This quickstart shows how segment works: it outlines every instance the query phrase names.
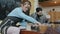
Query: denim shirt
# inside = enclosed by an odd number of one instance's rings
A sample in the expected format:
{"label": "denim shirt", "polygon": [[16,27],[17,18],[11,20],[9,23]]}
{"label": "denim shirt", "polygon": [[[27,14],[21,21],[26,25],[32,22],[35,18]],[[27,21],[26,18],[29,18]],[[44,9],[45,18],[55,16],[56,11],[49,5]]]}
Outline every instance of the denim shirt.
{"label": "denim shirt", "polygon": [[[15,8],[15,9],[11,11],[12,12],[8,14],[8,16],[12,16],[24,19],[30,22],[34,23],[38,22],[38,21],[31,17],[27,15],[22,12],[22,8],[20,7],[19,7]],[[25,24],[23,23],[22,23],[23,25]]]}

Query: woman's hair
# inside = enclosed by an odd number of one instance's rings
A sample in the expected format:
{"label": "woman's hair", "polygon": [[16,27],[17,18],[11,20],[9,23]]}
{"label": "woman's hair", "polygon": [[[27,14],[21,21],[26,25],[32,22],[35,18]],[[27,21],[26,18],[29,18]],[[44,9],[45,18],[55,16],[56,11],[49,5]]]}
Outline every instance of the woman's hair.
{"label": "woman's hair", "polygon": [[[26,15],[29,15],[30,13],[30,9],[25,12],[23,11]],[[31,2],[29,1],[25,1],[20,3],[24,5],[25,2],[28,2],[31,7]]]}
{"label": "woman's hair", "polygon": [[23,10],[23,13],[29,16],[30,14],[30,10],[29,10],[25,12]]}
{"label": "woman's hair", "polygon": [[31,2],[29,1],[24,1],[23,3],[23,1],[20,3],[24,5],[25,2],[28,2],[31,7]]}

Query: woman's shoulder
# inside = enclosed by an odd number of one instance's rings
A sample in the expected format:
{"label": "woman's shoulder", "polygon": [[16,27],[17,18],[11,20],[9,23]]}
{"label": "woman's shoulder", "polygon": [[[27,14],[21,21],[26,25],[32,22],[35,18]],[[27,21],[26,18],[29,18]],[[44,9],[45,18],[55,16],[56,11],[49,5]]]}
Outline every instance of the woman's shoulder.
{"label": "woman's shoulder", "polygon": [[23,9],[21,7],[17,7],[14,9]]}

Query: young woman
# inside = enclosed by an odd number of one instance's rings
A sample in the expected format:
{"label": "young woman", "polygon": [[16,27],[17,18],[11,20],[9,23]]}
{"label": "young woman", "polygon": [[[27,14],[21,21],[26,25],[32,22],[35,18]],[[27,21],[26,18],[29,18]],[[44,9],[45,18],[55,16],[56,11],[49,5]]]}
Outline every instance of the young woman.
{"label": "young woman", "polygon": [[[11,11],[11,13],[9,13],[7,17],[5,19],[0,26],[0,31],[1,29],[2,34],[19,34],[21,28],[22,29],[25,27],[15,27],[14,24],[17,24],[15,23],[22,21],[20,20],[24,19],[33,23],[35,23],[41,25],[38,21],[29,16],[23,13],[29,10],[30,10],[31,6],[31,2],[30,1],[26,1],[21,3],[21,7],[18,7]],[[24,11],[24,12],[23,12],[23,11]]]}

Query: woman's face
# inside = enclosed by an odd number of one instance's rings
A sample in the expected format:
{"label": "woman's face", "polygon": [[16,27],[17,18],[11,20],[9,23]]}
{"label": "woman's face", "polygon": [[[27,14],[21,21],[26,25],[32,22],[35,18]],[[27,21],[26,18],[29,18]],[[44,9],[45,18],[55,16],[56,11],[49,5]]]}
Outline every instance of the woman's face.
{"label": "woman's face", "polygon": [[23,5],[24,10],[25,12],[29,10],[30,10],[31,6],[29,3],[30,2],[25,2]]}

